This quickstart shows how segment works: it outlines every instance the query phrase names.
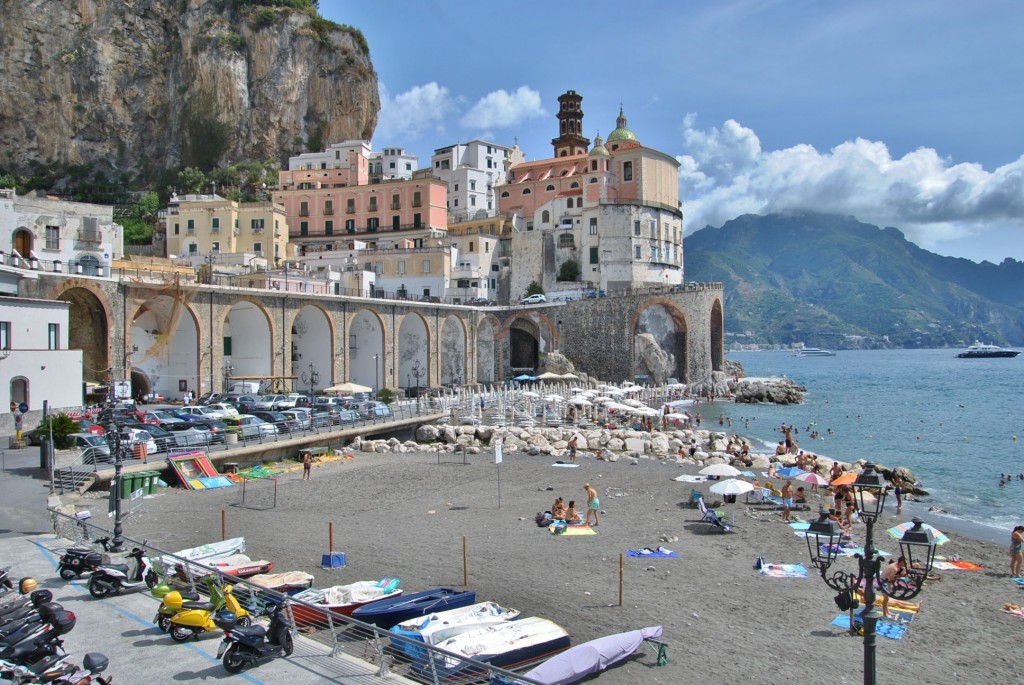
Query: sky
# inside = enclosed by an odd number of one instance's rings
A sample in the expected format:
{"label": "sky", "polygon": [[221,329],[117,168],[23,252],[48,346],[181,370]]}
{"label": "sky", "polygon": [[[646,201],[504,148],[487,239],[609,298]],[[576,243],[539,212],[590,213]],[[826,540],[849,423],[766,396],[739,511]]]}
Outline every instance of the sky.
{"label": "sky", "polygon": [[583,96],[585,136],[608,136],[621,106],[640,142],[680,161],[680,191],[687,234],[750,213],[817,211],[849,215],[880,226],[895,226],[920,247],[941,254],[997,263],[1008,257],[1024,261],[1024,51],[1019,47],[1024,5],[1020,0],[861,0],[841,3],[822,0],[533,1],[496,4],[460,0],[372,2],[349,0],[320,0],[321,15],[364,32],[377,74],[382,107],[372,147],[402,146],[426,166],[434,149],[475,139],[520,146],[529,160],[551,158],[559,95],[571,88]]}

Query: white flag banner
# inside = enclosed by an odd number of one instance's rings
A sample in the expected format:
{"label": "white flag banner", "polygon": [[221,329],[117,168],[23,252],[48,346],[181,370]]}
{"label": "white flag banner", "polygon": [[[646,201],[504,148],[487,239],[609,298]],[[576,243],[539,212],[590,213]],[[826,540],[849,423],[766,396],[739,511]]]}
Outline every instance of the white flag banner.
{"label": "white flag banner", "polygon": [[495,463],[498,464],[502,463],[503,457],[502,452],[503,438],[498,437],[495,441],[494,451],[495,455]]}

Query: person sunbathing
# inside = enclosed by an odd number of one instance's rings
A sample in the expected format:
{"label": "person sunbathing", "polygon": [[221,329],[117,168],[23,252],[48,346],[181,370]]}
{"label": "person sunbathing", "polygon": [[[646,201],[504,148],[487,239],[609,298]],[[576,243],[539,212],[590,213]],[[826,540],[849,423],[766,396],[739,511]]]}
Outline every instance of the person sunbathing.
{"label": "person sunbathing", "polygon": [[582,522],[582,516],[577,512],[575,501],[570,501],[564,518],[567,524],[576,524]]}
{"label": "person sunbathing", "polygon": [[565,520],[567,509],[562,497],[558,497],[552,506],[551,513],[552,519],[557,520]]}

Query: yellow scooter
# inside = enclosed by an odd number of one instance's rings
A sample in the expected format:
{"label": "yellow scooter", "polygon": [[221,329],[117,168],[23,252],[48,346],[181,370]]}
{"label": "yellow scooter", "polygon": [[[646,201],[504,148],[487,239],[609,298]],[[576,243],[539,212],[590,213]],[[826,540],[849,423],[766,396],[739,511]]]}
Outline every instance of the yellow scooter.
{"label": "yellow scooter", "polygon": [[[213,621],[214,614],[221,609],[234,612],[238,618],[237,625],[245,627],[251,625],[251,617],[233,595],[233,588],[230,584],[221,588],[215,584],[211,584],[211,602],[181,602],[179,607],[172,606],[181,600],[175,597],[173,592],[164,597],[164,604],[169,608],[181,608],[170,620],[170,635],[174,641],[183,642],[198,636],[202,633],[219,629]],[[223,593],[223,603],[219,602],[219,597],[212,596],[215,588],[217,593]]]}

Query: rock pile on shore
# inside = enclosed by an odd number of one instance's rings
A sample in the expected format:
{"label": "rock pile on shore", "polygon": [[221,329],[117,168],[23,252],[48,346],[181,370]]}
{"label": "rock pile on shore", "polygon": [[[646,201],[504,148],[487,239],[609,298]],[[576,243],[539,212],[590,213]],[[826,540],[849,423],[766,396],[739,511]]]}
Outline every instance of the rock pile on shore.
{"label": "rock pile on shore", "polygon": [[802,403],[806,389],[785,378],[774,378],[740,378],[729,382],[729,389],[736,403],[771,403],[783,405]]}

